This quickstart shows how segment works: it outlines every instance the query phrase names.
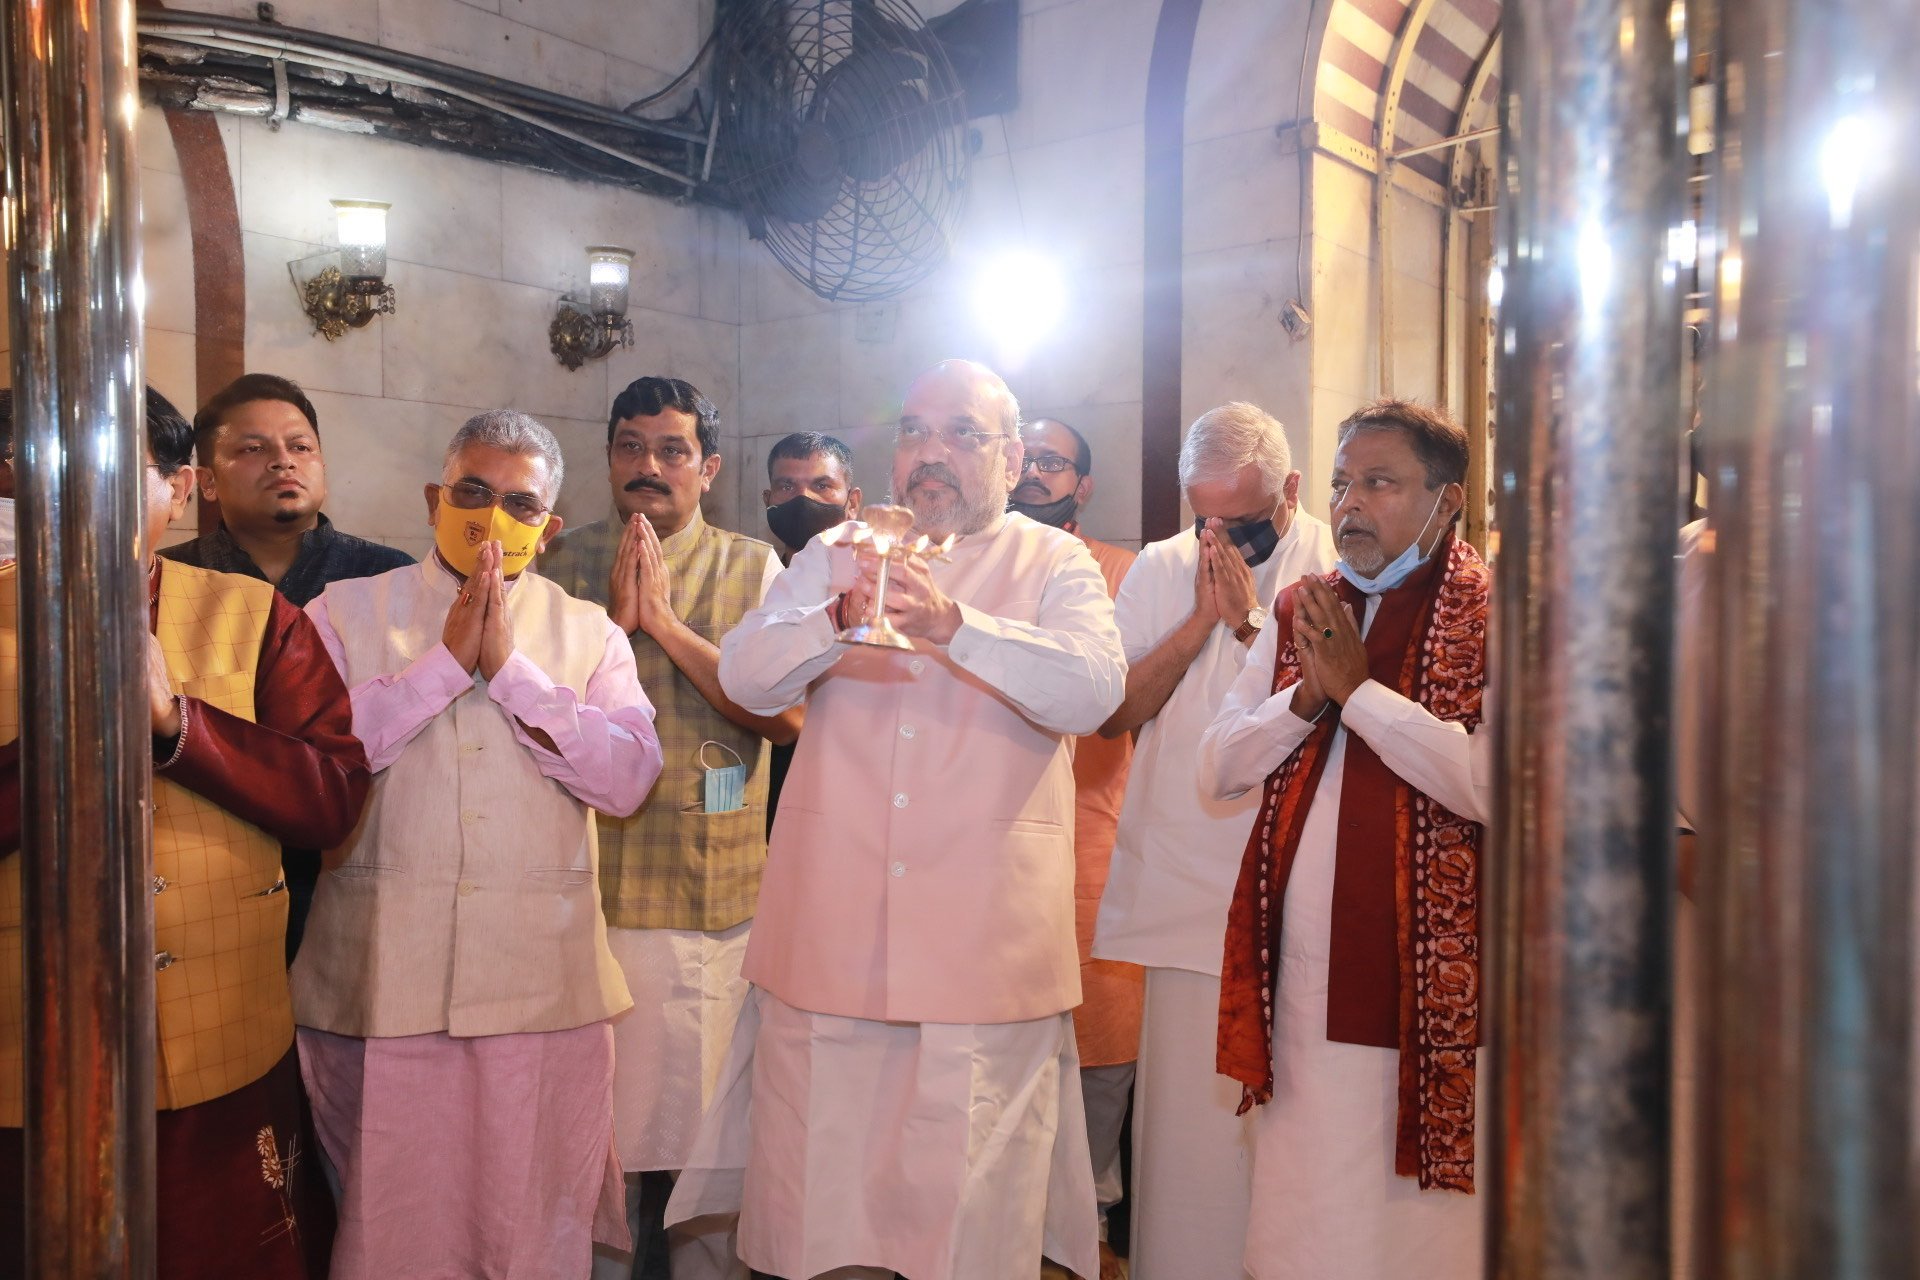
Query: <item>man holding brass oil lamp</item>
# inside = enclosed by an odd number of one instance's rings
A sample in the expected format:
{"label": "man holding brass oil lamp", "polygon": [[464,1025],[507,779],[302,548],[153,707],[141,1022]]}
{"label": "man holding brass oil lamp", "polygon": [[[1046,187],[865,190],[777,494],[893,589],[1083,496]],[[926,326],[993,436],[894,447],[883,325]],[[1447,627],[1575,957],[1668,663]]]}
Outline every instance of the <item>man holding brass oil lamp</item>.
{"label": "man holding brass oil lamp", "polygon": [[908,391],[896,435],[893,508],[867,508],[863,522],[808,544],[722,646],[720,676],[729,698],[764,716],[805,702],[807,716],[775,827],[745,974],[753,984],[716,1097],[668,1210],[669,1222],[739,1212],[739,1256],[757,1270],[787,1276],[892,1274],[936,1280],[1035,1274],[1043,1252],[1085,1276],[1098,1271],[1094,1195],[1069,1011],[1081,1001],[1074,931],[1071,737],[1097,729],[1124,696],[1125,662],[1102,575],[1078,538],[1005,509],[1022,460],[1016,401],[995,373],[953,360],[924,373]]}

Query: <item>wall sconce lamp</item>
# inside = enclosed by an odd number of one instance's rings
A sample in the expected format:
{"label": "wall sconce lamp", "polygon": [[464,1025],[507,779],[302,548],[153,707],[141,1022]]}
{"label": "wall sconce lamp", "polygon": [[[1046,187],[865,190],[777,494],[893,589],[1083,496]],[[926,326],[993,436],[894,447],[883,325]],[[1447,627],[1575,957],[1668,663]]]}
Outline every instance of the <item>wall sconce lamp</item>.
{"label": "wall sconce lamp", "polygon": [[396,308],[393,285],[386,283],[386,215],[391,206],[383,201],[336,199],[330,202],[336,212],[338,248],[289,263],[289,269],[303,309],[317,332],[332,342],[351,328],[365,327],[377,314],[392,314]]}
{"label": "wall sconce lamp", "polygon": [[634,342],[632,322],[627,318],[632,250],[614,246],[591,246],[587,248],[588,268],[588,293],[583,301],[576,293],[561,297],[549,331],[551,351],[568,370],[577,370],[585,361],[604,357],[618,347],[632,347]]}

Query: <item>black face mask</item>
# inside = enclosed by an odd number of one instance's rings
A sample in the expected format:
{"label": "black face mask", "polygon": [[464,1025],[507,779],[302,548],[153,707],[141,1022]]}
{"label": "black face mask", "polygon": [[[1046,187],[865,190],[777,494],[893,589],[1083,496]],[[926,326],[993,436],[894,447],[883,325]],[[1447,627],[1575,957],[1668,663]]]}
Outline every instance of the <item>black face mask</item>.
{"label": "black face mask", "polygon": [[848,517],[846,504],[826,504],[802,494],[767,508],[767,522],[770,529],[782,543],[796,550],[802,548],[817,535],[846,521]]}
{"label": "black face mask", "polygon": [[1043,524],[1058,528],[1065,528],[1077,513],[1077,500],[1072,493],[1063,498],[1052,502],[1038,504],[1009,501],[1008,509]]}
{"label": "black face mask", "polygon": [[[1270,518],[1247,524],[1225,526],[1224,532],[1250,567],[1258,566],[1268,559],[1279,544],[1280,536]],[[1196,518],[1195,527],[1196,537],[1206,528],[1206,518]]]}

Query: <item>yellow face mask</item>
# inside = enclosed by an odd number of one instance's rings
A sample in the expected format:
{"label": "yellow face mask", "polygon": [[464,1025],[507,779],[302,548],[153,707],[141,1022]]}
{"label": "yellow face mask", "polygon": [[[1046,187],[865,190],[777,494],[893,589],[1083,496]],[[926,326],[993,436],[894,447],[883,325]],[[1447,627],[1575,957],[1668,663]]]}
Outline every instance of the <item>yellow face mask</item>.
{"label": "yellow face mask", "polygon": [[467,510],[454,507],[443,494],[436,511],[435,539],[438,552],[447,565],[464,577],[475,572],[480,547],[489,540],[496,540],[502,545],[501,572],[503,578],[513,578],[528,567],[551,515],[544,516],[538,525],[529,525],[516,520],[497,504],[488,508]]}

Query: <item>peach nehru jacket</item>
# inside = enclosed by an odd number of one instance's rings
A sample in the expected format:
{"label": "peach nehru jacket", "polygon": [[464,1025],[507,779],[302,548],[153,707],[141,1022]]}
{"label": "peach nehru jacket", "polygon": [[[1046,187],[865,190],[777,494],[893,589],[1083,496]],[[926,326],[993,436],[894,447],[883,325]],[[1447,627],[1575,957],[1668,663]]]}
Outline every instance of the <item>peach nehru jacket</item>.
{"label": "peach nehru jacket", "polygon": [[1084,546],[1071,535],[1011,513],[963,540],[931,568],[936,585],[961,606],[963,625],[945,648],[916,640],[913,652],[837,644],[828,605],[853,579],[852,551],[813,540],[778,578],[764,601],[723,641],[719,676],[728,695],[749,711],[771,715],[804,700],[807,717],[778,810],[745,974],[780,1000],[805,1011],[873,1020],[958,1023],[1015,1022],[1057,1015],[1080,1003],[1079,959],[1075,944],[1072,737],[1094,731],[1123,700],[1126,664],[1104,578]]}

